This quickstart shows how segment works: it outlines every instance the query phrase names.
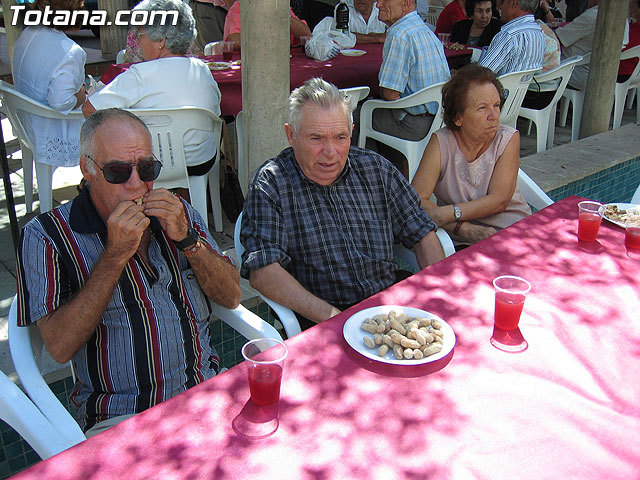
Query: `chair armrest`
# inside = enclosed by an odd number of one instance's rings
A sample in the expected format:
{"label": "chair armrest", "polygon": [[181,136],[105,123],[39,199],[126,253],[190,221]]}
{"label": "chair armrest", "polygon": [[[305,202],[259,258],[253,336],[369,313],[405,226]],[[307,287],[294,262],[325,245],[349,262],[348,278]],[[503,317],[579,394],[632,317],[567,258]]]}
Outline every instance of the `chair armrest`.
{"label": "chair armrest", "polygon": [[287,335],[287,339],[302,332],[298,320],[294,312],[290,309],[260,294],[260,296],[271,308],[275,312],[283,326]]}
{"label": "chair armrest", "polygon": [[241,305],[233,309],[228,309],[214,303],[212,303],[212,314],[236,330],[243,336],[249,340],[260,338],[269,338],[282,340],[282,338],[276,329],[255,314],[251,312]]}
{"label": "chair armrest", "polygon": [[65,438],[74,445],[86,439],[86,437],[75,420],[54,394],[44,379],[34,356],[30,336],[32,334],[39,334],[39,332],[30,332],[30,329],[37,329],[37,326],[21,327],[17,326],[17,298],[14,296],[9,315],[9,340],[11,356],[22,385],[33,402],[43,414],[60,433]]}

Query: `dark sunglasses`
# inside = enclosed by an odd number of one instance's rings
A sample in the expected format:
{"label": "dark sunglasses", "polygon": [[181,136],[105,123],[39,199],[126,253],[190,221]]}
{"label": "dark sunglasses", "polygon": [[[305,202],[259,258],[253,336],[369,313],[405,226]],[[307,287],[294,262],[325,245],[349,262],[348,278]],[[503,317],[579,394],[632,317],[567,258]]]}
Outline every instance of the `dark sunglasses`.
{"label": "dark sunglasses", "polygon": [[163,164],[154,157],[143,159],[135,163],[130,163],[122,161],[114,161],[106,163],[101,167],[92,157],[87,155],[87,156],[102,172],[106,181],[112,184],[121,184],[127,182],[131,175],[134,165],[137,169],[138,175],[141,181],[146,182],[150,182],[156,180],[160,173]]}

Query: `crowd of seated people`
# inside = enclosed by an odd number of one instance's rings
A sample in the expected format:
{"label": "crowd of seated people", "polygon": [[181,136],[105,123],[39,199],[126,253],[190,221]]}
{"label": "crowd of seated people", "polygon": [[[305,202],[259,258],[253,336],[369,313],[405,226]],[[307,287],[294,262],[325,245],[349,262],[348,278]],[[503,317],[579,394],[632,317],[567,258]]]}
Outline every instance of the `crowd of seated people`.
{"label": "crowd of seated people", "polygon": [[[87,99],[83,84],[85,53],[61,31],[43,27],[26,28],[15,46],[14,75],[17,88],[64,113],[81,107],[87,118],[83,127],[65,124],[41,129],[42,153],[51,154],[50,138],[62,140],[69,149],[59,159],[80,165],[84,180],[76,199],[27,223],[18,252],[18,294],[21,325],[37,324],[53,357],[63,363],[73,358],[79,381],[74,392],[82,427],[93,434],[215,375],[221,366],[209,343],[207,297],[231,309],[240,303],[239,272],[219,250],[198,213],[183,198],[152,185],[162,167],[152,154],[152,141],[144,122],[122,109],[199,105],[220,114],[220,92],[205,62],[188,54],[197,34],[191,8],[181,0],[144,0],[134,8],[147,11],[178,10],[178,26],[149,24],[134,31],[143,59]],[[383,57],[378,79],[381,99],[393,101],[441,82],[444,126],[430,138],[413,181],[408,181],[407,165],[379,146],[380,153],[353,146],[355,105],[333,85],[316,77],[290,93],[288,122],[282,128],[290,147],[263,163],[249,185],[241,229],[244,250],[239,271],[262,294],[294,310],[305,329],[412,275],[397,268],[393,253],[394,239],[413,251],[421,269],[445,258],[435,232],[440,226],[449,232],[459,249],[486,238],[532,213],[517,188],[520,142],[519,131],[499,123],[505,93],[497,75],[530,68],[549,69],[558,64],[559,45],[571,46],[569,26],[558,29],[558,37],[534,16],[539,0],[498,0],[502,23],[495,18],[491,0],[467,0],[465,17],[452,24],[454,41],[486,48],[478,62],[450,74],[443,46],[416,13],[416,0],[355,0],[352,29],[358,24],[367,26],[358,41],[384,41]],[[433,104],[407,109],[384,109],[374,116],[373,128],[410,140],[425,137],[435,118]],[[206,174],[218,147],[209,133],[195,130],[184,142],[190,174]],[[224,37],[239,44],[239,0],[227,12]],[[310,33],[308,25],[291,11],[291,40]],[[132,355],[132,348],[158,348],[159,364],[153,355]],[[76,0],[48,0],[59,8],[80,8]],[[127,366],[115,372],[108,360],[114,354]],[[448,18],[463,5],[454,0]],[[545,19],[550,6],[543,0],[541,9]],[[107,385],[100,378],[105,371],[113,381]],[[42,64],[54,73],[44,79]],[[637,28],[632,26],[633,42],[638,43]],[[630,15],[637,20],[638,0]],[[581,15],[594,16],[591,8]]]}

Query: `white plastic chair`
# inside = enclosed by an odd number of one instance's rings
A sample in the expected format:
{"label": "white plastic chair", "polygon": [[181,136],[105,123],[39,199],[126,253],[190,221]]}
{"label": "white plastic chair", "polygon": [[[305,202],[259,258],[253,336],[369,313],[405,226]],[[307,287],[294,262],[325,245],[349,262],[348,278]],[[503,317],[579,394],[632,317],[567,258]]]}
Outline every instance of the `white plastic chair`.
{"label": "white plastic chair", "polygon": [[524,97],[533,78],[533,74],[538,70],[532,69],[505,74],[498,77],[504,89],[507,96],[501,110],[500,123],[516,129],[517,119]]}
{"label": "white plastic chair", "polygon": [[126,49],[122,49],[117,53],[116,58],[115,60],[116,64],[120,64],[124,63],[124,59],[126,51]]}
{"label": "white plastic chair", "polygon": [[[640,86],[640,44],[625,51],[621,52],[620,60],[625,60],[635,58],[639,60],[629,78],[624,82],[616,83],[615,88],[615,92],[613,128],[619,128],[621,123],[628,91],[639,86]],[[637,120],[640,124],[640,102],[638,102],[637,111]],[[634,100],[631,96],[631,102]]]}
{"label": "white plastic chair", "polygon": [[540,210],[554,203],[552,199],[521,169],[519,169],[518,176],[518,187],[526,202],[533,206],[538,210]]}
{"label": "white plastic chair", "polygon": [[[413,251],[406,248],[401,244],[394,244],[394,256],[404,261],[416,272],[420,271],[416,256]],[[448,233],[443,228],[439,228],[436,232],[436,234],[445,254],[445,258],[455,254],[455,247]]]}
{"label": "white plastic chair", "polygon": [[435,30],[436,23],[439,16],[444,8],[445,7],[441,7],[431,6],[430,5],[428,13],[423,19],[428,25],[433,26],[433,30]]}
{"label": "white plastic chair", "polygon": [[46,459],[71,447],[75,444],[70,442],[60,435],[51,423],[17,385],[13,382],[0,370],[0,418],[15,430],[35,451],[42,459]]}
{"label": "white plastic chair", "polygon": [[[27,213],[31,213],[33,206],[33,168],[35,144],[32,131],[28,117],[29,114],[47,118],[62,120],[79,120],[84,121],[84,116],[80,110],[74,111],[64,115],[53,109],[21,93],[12,85],[0,80],[0,99],[2,104],[0,109],[9,119],[14,133],[19,139],[22,152],[22,162],[25,192],[25,201]],[[38,162],[37,157],[35,161],[36,175],[41,214],[52,209],[52,176],[56,167]]]}
{"label": "white plastic chair", "polygon": [[[290,338],[301,332],[300,325],[296,316],[292,310],[266,297],[259,292],[258,293],[260,296],[271,308],[277,315],[285,330],[287,337]],[[234,232],[234,244],[238,261],[238,265],[240,267],[242,255],[245,249],[240,240],[241,222],[242,222],[243,212],[241,212],[236,221]]]}
{"label": "white plastic chair", "polygon": [[9,345],[12,359],[21,383],[27,394],[40,411],[67,442],[74,445],[86,439],[84,434],[75,420],[50,389],[43,377],[40,368],[40,363],[44,345],[39,330],[37,326],[23,327],[17,327],[17,297],[14,297],[9,311],[8,324]]}
{"label": "white plastic chair", "polygon": [[[572,103],[573,108],[572,119],[571,141],[575,141],[578,140],[585,94],[584,90],[577,90],[570,87],[565,89],[562,96],[563,97],[560,106],[560,110],[559,125],[562,127],[566,126],[569,103]],[[587,65],[590,63],[591,53],[589,53],[583,56],[582,60],[576,63],[575,67],[583,65]]]}
{"label": "white plastic chair", "polygon": [[[243,113],[241,110],[236,116],[235,120],[236,140],[237,164],[238,176],[243,194],[246,196],[249,178],[244,176],[246,175],[245,171],[248,167],[248,162],[246,158],[245,160],[243,137],[244,139]],[[370,88],[366,86],[361,86],[342,89],[339,90],[352,96],[356,103],[366,99],[370,92]]]}
{"label": "white plastic chair", "polygon": [[[151,131],[153,144],[153,152],[163,165],[160,175],[153,185],[157,187],[172,188],[189,188],[191,203],[208,225],[206,188],[208,183],[213,212],[215,230],[219,232],[223,231],[222,212],[220,197],[220,141],[222,126],[222,120],[210,110],[197,107],[186,106],[177,108],[155,109],[133,109],[129,110],[143,120]],[[213,132],[216,149],[216,159],[214,164],[207,174],[200,176],[188,176],[184,153],[183,140],[184,133],[191,129]]]}
{"label": "white plastic chair", "polygon": [[[26,327],[19,327],[17,323],[17,297],[14,297],[10,309],[8,321],[9,325],[9,343],[12,360],[21,383],[32,401],[61,436],[61,445],[66,445],[63,449],[87,439],[75,420],[53,393],[43,378],[39,365],[44,346],[38,327],[34,325]],[[258,338],[271,338],[282,340],[281,336],[275,328],[241,305],[232,310],[211,302],[212,316],[218,318],[233,328],[246,338],[250,340]]]}
{"label": "white plastic chair", "polygon": [[[432,134],[442,126],[443,122],[441,114],[442,106],[442,96],[441,91],[444,83],[439,83],[397,100],[392,101],[378,100],[368,100],[362,106],[360,114],[360,130],[358,144],[363,149],[366,145],[366,139],[371,138],[387,145],[403,154],[407,158],[409,170],[409,182],[413,178],[420,162],[424,150]],[[432,102],[438,102],[438,108],[429,131],[425,137],[417,142],[403,139],[374,130],[372,126],[373,111],[380,108],[389,109],[399,109],[426,104]]]}
{"label": "white plastic chair", "polygon": [[583,56],[574,56],[564,61],[557,67],[543,73],[535,74],[534,79],[539,83],[547,82],[560,79],[560,82],[556,90],[552,101],[544,108],[539,110],[525,107],[520,108],[519,116],[530,120],[536,125],[537,147],[537,153],[553,147],[557,104],[560,100],[577,62],[581,60]]}

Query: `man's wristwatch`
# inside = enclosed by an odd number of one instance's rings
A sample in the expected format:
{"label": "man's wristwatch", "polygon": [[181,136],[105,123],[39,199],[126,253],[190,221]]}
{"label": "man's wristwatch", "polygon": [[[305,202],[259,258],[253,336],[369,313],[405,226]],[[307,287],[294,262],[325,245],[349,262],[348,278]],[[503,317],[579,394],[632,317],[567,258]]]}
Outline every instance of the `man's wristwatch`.
{"label": "man's wristwatch", "polygon": [[178,249],[183,252],[193,247],[198,241],[200,237],[197,231],[192,227],[188,228],[187,236],[183,240],[179,241],[173,241]]}
{"label": "man's wristwatch", "polygon": [[454,214],[454,219],[456,222],[460,220],[462,216],[462,213],[459,207],[455,204],[453,204]]}

